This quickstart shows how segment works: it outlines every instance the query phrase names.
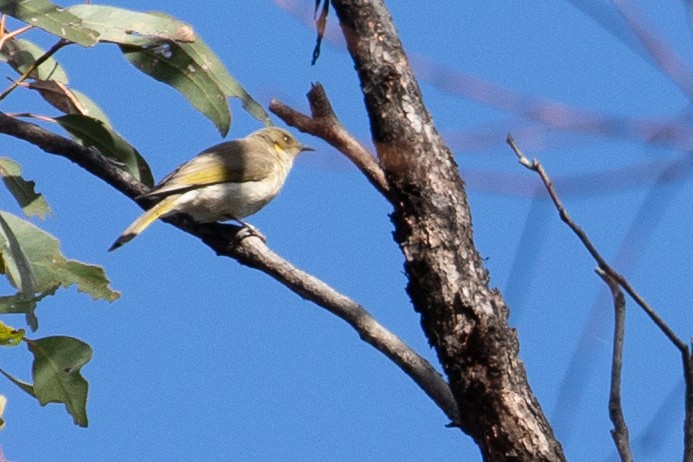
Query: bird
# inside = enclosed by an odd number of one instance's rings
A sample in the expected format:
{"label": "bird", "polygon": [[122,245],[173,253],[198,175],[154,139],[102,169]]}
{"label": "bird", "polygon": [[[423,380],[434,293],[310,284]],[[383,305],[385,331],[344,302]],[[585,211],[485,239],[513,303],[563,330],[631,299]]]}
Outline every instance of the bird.
{"label": "bird", "polygon": [[158,218],[177,213],[183,214],[195,221],[201,223],[235,220],[245,227],[255,230],[241,219],[256,213],[266,205],[279,193],[292,167],[295,157],[302,152],[315,150],[300,143],[286,130],[276,127],[265,127],[242,138],[221,143],[208,148],[174,170],[149,191],[137,198],[159,199],[157,203],[138,217],[115,241],[108,251],[113,251],[135,238]]}

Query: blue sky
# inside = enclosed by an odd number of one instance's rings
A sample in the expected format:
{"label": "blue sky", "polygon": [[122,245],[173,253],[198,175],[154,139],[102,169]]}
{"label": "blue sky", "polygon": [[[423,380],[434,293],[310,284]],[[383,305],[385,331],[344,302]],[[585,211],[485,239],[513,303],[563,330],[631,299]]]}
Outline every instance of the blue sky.
{"label": "blue sky", "polygon": [[[481,95],[462,75],[568,108],[619,117],[685,124],[690,118],[689,98],[652,62],[609,2],[389,2],[395,22],[416,69],[426,101],[440,132],[449,140],[469,189],[477,244],[490,269],[493,285],[506,292],[530,381],[570,460],[615,460],[607,409],[612,310],[592,261],[546,200],[532,200],[539,181],[519,165],[503,141],[510,130],[530,157],[538,157],[553,176],[569,210],[603,252],[684,339],[691,338],[691,168],[677,168],[660,184],[655,178],[677,159],[686,159],[687,136],[670,145],[642,142],[641,138],[617,136],[624,123],[607,136],[560,130],[543,130],[529,118],[548,106],[519,107],[512,113],[500,87]],[[5,456],[12,461],[53,460],[339,460],[348,461],[481,459],[470,438],[445,426],[447,420],[419,389],[384,357],[360,341],[346,325],[260,273],[216,256],[193,238],[161,222],[115,253],[105,250],[140,211],[132,202],[62,158],[47,155],[24,143],[3,137],[0,154],[19,161],[53,208],[54,216],[40,225],[60,239],[66,256],[103,266],[122,298],[114,303],[95,302],[71,289],[45,300],[39,309],[40,336],[68,334],[89,342],[96,352],[83,371],[90,383],[89,429],[75,427],[61,405],[40,406],[6,381],[0,390],[9,399],[0,444]],[[280,197],[249,221],[264,232],[273,250],[364,305],[378,320],[435,363],[406,294],[401,255],[391,237],[390,207],[352,166],[325,143],[299,133],[300,140],[318,150],[300,157]],[[315,33],[293,10],[309,11],[312,1],[202,3],[120,0],[108,4],[132,9],[164,11],[193,25],[241,83],[265,107],[272,97],[305,111],[310,82],[322,82],[342,123],[366,143],[369,131],[351,59],[338,42],[326,42],[317,65],[309,66]],[[106,111],[116,128],[147,158],[157,179],[220,138],[214,127],[175,92],[132,69],[114,46],[100,45],[93,49],[67,47],[56,57],[67,69],[73,87],[87,93]],[[675,351],[629,299],[624,374],[624,408],[637,460],[676,460],[682,452],[682,384],[680,362]],[[645,8],[651,31],[660,34],[687,66],[693,66],[690,23],[682,1],[666,0]],[[16,92],[2,104],[5,112],[55,113],[27,92]],[[28,379],[30,355],[22,349],[0,349],[2,367]],[[260,126],[235,103],[230,138],[242,136]],[[27,37],[47,46],[52,42],[36,31]],[[552,106],[547,117],[559,121],[561,106]],[[339,33],[333,13],[327,30]],[[576,4],[607,24],[588,17]]]}

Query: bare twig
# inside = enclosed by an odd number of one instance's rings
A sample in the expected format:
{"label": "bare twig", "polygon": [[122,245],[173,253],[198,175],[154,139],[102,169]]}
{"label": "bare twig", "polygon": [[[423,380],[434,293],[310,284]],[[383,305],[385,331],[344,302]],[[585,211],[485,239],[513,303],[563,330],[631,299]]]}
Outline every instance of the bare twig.
{"label": "bare twig", "polygon": [[521,164],[527,168],[538,173],[559,213],[560,217],[571,229],[578,237],[597,263],[599,267],[618,283],[636,302],[646,313],[672,343],[681,351],[687,351],[688,347],[686,343],[676,336],[674,332],[624,278],[611,267],[601,255],[589,239],[586,233],[571,219],[556,192],[550,179],[540,163],[536,159],[531,161],[523,155],[521,151],[516,145],[513,138],[509,134],[507,141],[517,156]]}
{"label": "bare twig", "polygon": [[2,14],[2,20],[0,23],[0,31],[2,32],[2,36],[0,39],[0,51],[7,41],[33,28],[32,24],[20,28],[11,32],[5,33],[4,26],[6,16]]}
{"label": "bare twig", "polygon": [[385,197],[389,199],[390,191],[389,186],[382,170],[371,153],[345,129],[335,114],[323,87],[318,82],[311,87],[307,95],[311,109],[311,117],[305,115],[276,100],[270,102],[270,110],[283,120],[287,124],[326,141],[343,154],[356,165],[367,178]]}
{"label": "bare twig", "polygon": [[617,272],[609,265],[589,239],[586,233],[570,218],[555,189],[547,173],[536,159],[530,161],[521,151],[509,133],[506,141],[518,158],[521,164],[539,175],[547,190],[561,218],[578,237],[596,262],[599,269],[615,282],[637,303],[660,330],[679,351],[682,357],[684,376],[686,387],[684,433],[684,461],[693,462],[693,360],[687,343],[680,339],[655,311],[639,294],[622,275]]}
{"label": "bare twig", "polygon": [[5,90],[0,95],[0,101],[9,95],[14,89],[31,76],[32,73],[42,64],[62,48],[72,43],[71,41],[64,39],[60,39],[48,50],[31,64],[24,73]]}
{"label": "bare twig", "polygon": [[[344,320],[353,327],[362,339],[383,353],[408,374],[453,422],[459,421],[459,411],[447,383],[432,365],[374,319],[363,307],[316,278],[300,270],[271,251],[259,238],[241,239],[235,246],[230,244],[241,227],[225,224],[198,224],[179,216],[172,216],[163,220],[201,239],[217,254],[233,258],[243,264],[266,273],[285,286]],[[0,112],[0,133],[4,133],[29,142],[47,152],[67,158],[129,197],[133,200],[147,191],[146,187],[109,161],[94,149],[87,148],[33,124],[14,119]],[[149,203],[138,199],[140,206],[146,207]]]}
{"label": "bare twig", "polygon": [[609,412],[614,428],[611,433],[622,462],[632,462],[633,459],[629,442],[629,431],[622,412],[621,387],[621,373],[623,362],[623,346],[624,342],[626,306],[624,296],[617,282],[610,278],[608,274],[599,268],[595,271],[605,282],[611,290],[614,302],[615,319],[613,345],[611,380],[609,403]]}

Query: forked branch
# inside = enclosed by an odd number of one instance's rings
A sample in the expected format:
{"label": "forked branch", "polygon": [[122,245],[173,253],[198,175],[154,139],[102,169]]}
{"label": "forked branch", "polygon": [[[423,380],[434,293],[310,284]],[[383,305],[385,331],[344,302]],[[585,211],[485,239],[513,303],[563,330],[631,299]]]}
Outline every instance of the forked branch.
{"label": "forked branch", "polygon": [[684,461],[693,462],[693,361],[688,344],[678,337],[674,332],[656,312],[640,295],[621,274],[611,267],[590,240],[584,230],[577,225],[568,214],[553,185],[550,178],[538,160],[534,159],[530,161],[523,153],[517,145],[511,135],[507,135],[507,143],[512,149],[521,164],[539,175],[551,199],[559,213],[561,219],[578,237],[598,265],[598,270],[607,278],[607,282],[611,281],[615,283],[629,295],[677,349],[681,355],[686,389],[685,404],[684,439]]}
{"label": "forked branch", "polygon": [[623,350],[625,330],[626,302],[623,293],[617,282],[612,279],[602,270],[597,268],[596,272],[603,279],[610,289],[613,296],[615,317],[613,345],[611,380],[609,403],[609,414],[614,427],[611,433],[620,457],[623,462],[633,462],[629,441],[629,431],[622,410],[621,387],[621,374],[623,362]]}
{"label": "forked branch", "polygon": [[307,95],[311,110],[311,117],[305,115],[276,100],[270,101],[270,110],[283,120],[287,124],[326,141],[353,162],[380,193],[388,199],[390,195],[390,189],[383,172],[372,154],[345,129],[335,114],[324,89],[321,84],[315,83]]}

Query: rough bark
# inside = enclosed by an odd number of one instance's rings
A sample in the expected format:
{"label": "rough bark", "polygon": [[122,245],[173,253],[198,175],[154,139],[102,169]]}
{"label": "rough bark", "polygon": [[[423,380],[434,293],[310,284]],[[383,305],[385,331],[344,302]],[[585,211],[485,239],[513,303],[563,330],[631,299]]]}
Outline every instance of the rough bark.
{"label": "rough bark", "polygon": [[461,416],[457,425],[478,443],[485,460],[502,461],[564,461],[562,450],[528,384],[524,366],[518,356],[518,343],[515,331],[508,326],[508,308],[498,292],[490,288],[488,274],[474,246],[469,206],[458,168],[451,152],[440,137],[427,110],[390,16],[381,0],[332,0],[359,77],[380,163],[385,173],[394,210],[391,218],[395,228],[395,237],[405,257],[405,268],[409,281],[407,289],[415,308],[420,314],[423,328],[446,373]]}

